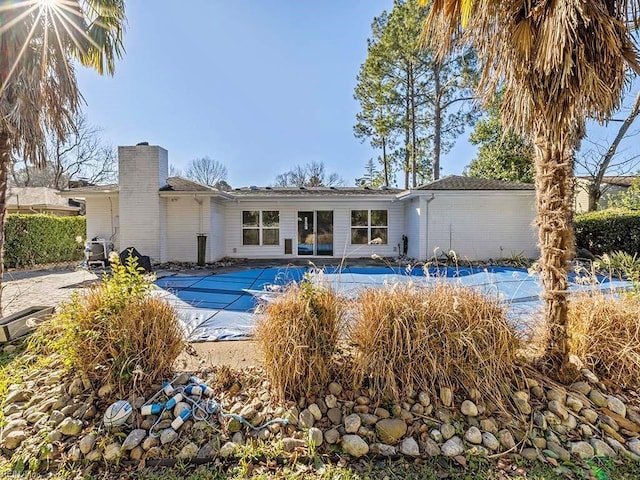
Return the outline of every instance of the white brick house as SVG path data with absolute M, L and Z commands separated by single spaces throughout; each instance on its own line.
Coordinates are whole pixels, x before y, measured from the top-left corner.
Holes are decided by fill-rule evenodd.
M 86 201 L 87 236 L 112 240 L 117 251 L 133 246 L 156 262 L 175 261 L 197 261 L 197 235 L 207 236 L 206 262 L 226 257 L 268 259 L 368 257 L 374 254 L 390 258 L 405 253 L 410 258 L 425 260 L 454 250 L 459 257 L 473 260 L 502 258 L 517 254 L 537 258 L 536 233 L 533 226 L 535 193 L 532 185 L 466 177 L 450 176 L 412 190 L 356 188 L 293 188 L 247 187 L 225 192 L 178 177 L 168 177 L 168 153 L 162 147 L 141 145 L 119 147 L 119 184 L 78 188 L 62 192 L 64 197 L 81 198 Z

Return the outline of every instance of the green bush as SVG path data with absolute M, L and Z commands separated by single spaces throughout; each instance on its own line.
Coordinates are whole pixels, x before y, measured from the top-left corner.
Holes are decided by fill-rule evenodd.
M 640 211 L 636 211 L 621 209 L 608 209 L 599 211 L 586 213 L 576 216 L 575 225 L 576 243 L 578 247 L 584 248 L 597 255 L 617 251 L 633 254 L 640 251 Z
M 84 245 L 76 241 L 76 237 L 86 238 L 86 220 L 84 216 L 61 217 L 48 215 L 34 215 L 12 214 L 7 216 L 4 229 L 5 235 L 5 250 L 4 263 L 7 268 L 23 267 L 47 263 L 73 261 L 82 259 Z

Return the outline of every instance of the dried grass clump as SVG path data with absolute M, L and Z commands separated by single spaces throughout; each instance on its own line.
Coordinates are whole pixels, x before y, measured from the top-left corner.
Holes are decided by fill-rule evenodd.
M 333 356 L 336 350 L 345 303 L 332 289 L 319 287 L 304 281 L 300 284 L 293 284 L 274 300 L 268 303 L 256 322 L 255 337 L 264 354 L 264 365 L 271 384 L 281 398 L 296 399 L 300 396 L 309 394 L 319 387 L 325 385 L 331 377 L 333 368 Z
M 505 318 L 504 311 L 496 299 L 491 299 L 471 289 L 443 283 L 427 288 L 419 288 L 412 285 L 397 285 L 384 289 L 368 289 L 361 292 L 354 308 L 356 319 L 350 331 L 350 339 L 355 346 L 354 377 L 361 382 L 367 379 L 371 390 L 382 399 L 397 400 L 409 391 L 421 389 L 435 396 L 440 387 L 447 386 L 464 390 L 472 399 L 474 391 L 480 391 L 493 398 L 500 405 L 513 377 L 516 354 L 519 344 L 517 337 Z
M 622 388 L 631 387 L 636 388 L 640 383 L 640 299 L 636 296 L 623 296 L 618 298 L 598 293 L 590 294 L 584 293 L 576 296 L 569 302 L 567 328 L 570 336 L 569 345 L 570 353 L 576 356 L 602 379 Z
M 170 375 L 175 360 L 184 347 L 183 335 L 175 309 L 164 300 L 149 294 L 150 284 L 142 275 L 134 261 L 125 266 L 117 264 L 112 266 L 113 273 L 111 277 L 105 277 L 100 284 L 76 296 L 62 308 L 50 323 L 39 330 L 32 341 L 32 346 L 62 354 L 71 369 L 84 374 L 96 384 L 110 383 L 122 393 L 140 392 Z

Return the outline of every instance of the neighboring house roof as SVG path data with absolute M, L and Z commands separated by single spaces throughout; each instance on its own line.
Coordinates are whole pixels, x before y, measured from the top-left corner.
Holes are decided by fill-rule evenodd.
M 36 209 L 79 211 L 81 207 L 75 206 L 70 206 L 68 200 L 59 196 L 56 189 L 45 187 L 10 187 L 7 193 L 7 209 L 27 209 L 31 208 Z
M 417 190 L 508 190 L 536 190 L 533 184 L 482 178 L 461 176 L 455 175 L 451 175 L 417 187 Z
M 367 196 L 376 195 L 396 195 L 403 190 L 392 188 L 381 188 L 377 189 L 364 187 L 310 187 L 288 188 L 266 187 L 246 187 L 233 189 L 227 193 L 237 197 L 249 196 L 287 196 L 291 197 L 302 196 L 324 196 L 363 195 Z
M 635 175 L 630 175 L 626 176 L 604 176 L 601 182 L 606 184 L 624 187 L 628 187 L 636 180 L 640 178 Z M 592 181 L 592 177 L 588 176 L 579 176 L 578 179 L 583 180 L 590 182 Z

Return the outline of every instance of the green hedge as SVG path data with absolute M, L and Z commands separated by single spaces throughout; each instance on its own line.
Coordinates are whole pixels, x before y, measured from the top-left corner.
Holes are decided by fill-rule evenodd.
M 7 216 L 4 229 L 5 235 L 5 250 L 4 263 L 7 268 L 31 266 L 39 264 L 80 260 L 83 256 L 84 244 L 76 242 L 76 237 L 86 238 L 86 220 L 84 216 L 61 217 L 48 215 L 34 215 L 12 214 Z
M 599 255 L 616 251 L 622 251 L 632 254 L 640 251 L 640 211 L 620 209 L 608 209 L 587 213 L 576 216 L 575 223 L 576 242 L 578 247 L 585 248 L 594 254 Z

